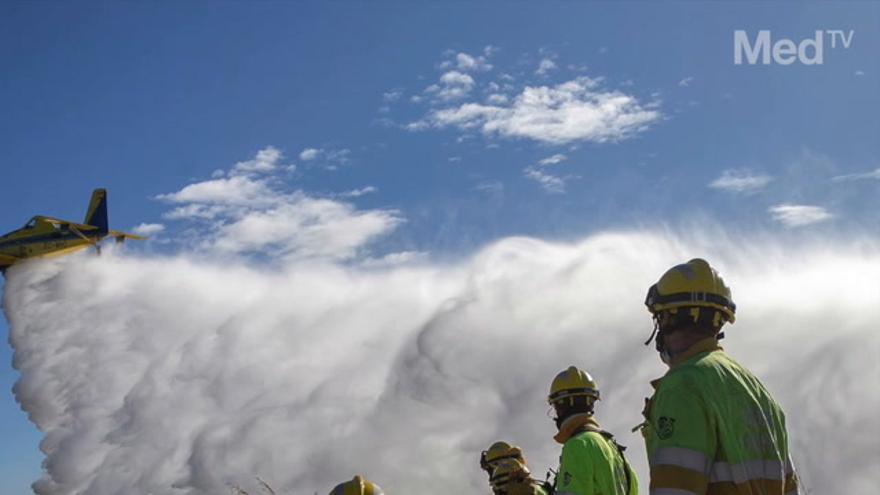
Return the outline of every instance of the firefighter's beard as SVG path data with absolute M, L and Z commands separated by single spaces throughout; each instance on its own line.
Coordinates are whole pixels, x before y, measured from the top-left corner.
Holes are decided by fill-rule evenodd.
M 662 362 L 668 366 L 672 365 L 673 357 L 665 341 L 667 332 L 658 323 L 658 328 L 656 334 L 655 348 Z
M 664 350 L 660 351 L 659 354 L 661 361 L 668 366 L 671 366 L 673 359 L 672 357 L 668 351 L 664 349 Z

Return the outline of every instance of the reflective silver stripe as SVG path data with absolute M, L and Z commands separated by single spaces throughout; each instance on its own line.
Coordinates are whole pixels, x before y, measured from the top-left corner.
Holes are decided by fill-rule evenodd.
M 651 467 L 659 465 L 673 465 L 689 469 L 708 476 L 712 464 L 711 460 L 704 454 L 698 451 L 690 449 L 678 447 L 665 447 L 658 449 L 651 458 L 649 463 Z
M 797 478 L 792 461 L 789 455 L 786 460 L 785 466 L 786 472 L 786 476 L 794 476 L 795 480 L 795 488 L 784 494 L 787 495 L 799 495 L 799 486 Z
M 650 495 L 701 495 L 694 492 L 688 490 L 672 488 L 654 488 L 649 491 Z
M 786 474 L 785 467 L 781 461 L 775 460 L 751 460 L 736 464 L 732 464 L 725 462 L 716 462 L 712 464 L 710 476 L 710 483 L 715 482 L 726 482 L 743 483 L 750 480 L 765 479 L 784 481 Z

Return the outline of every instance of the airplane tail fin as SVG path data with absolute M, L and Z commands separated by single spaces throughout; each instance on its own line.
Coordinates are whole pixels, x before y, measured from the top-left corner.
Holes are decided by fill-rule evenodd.
M 84 223 L 98 228 L 100 232 L 105 234 L 109 232 L 109 226 L 107 210 L 107 194 L 105 189 L 95 189 L 92 194 L 91 199 L 86 215 Z

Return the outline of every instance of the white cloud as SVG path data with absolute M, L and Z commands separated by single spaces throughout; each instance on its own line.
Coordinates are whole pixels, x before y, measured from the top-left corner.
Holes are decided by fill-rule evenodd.
M 543 58 L 540 62 L 538 67 L 534 73 L 540 76 L 546 76 L 550 71 L 555 70 L 557 67 L 556 63 L 550 58 Z
M 322 161 L 329 164 L 324 167 L 333 170 L 337 168 L 334 164 L 346 164 L 349 160 L 350 150 L 346 148 L 340 149 L 306 148 L 299 155 L 300 161 Z
M 824 208 L 816 206 L 785 204 L 781 204 L 772 207 L 768 210 L 772 215 L 774 219 L 788 227 L 799 227 L 826 221 L 834 217 Z
M 449 58 L 438 65 L 439 68 L 444 70 L 453 69 L 464 72 L 483 72 L 491 70 L 494 67 L 488 62 L 488 58 L 494 53 L 494 49 L 489 45 L 483 50 L 484 54 L 475 56 L 464 52 L 455 52 L 451 50 L 447 50 L 443 55 Z
M 156 223 L 142 223 L 131 229 L 134 234 L 145 236 L 152 236 L 160 233 L 164 231 L 166 227 L 162 224 Z
M 319 257 L 337 259 L 347 259 L 357 255 L 359 249 L 376 238 L 393 230 L 403 221 L 396 210 L 379 210 L 359 211 L 350 204 L 328 199 L 314 198 L 300 191 L 287 192 L 279 188 L 280 182 L 271 174 L 259 175 L 233 175 L 229 177 L 212 179 L 188 185 L 177 192 L 159 195 L 158 199 L 178 205 L 162 217 L 171 220 L 187 220 L 194 223 L 195 241 L 199 248 L 213 253 L 239 255 L 261 254 L 284 260 Z M 338 161 L 345 161 L 349 150 L 326 150 L 310 148 L 303 151 L 310 160 L 320 159 Z M 377 191 L 374 186 L 343 193 L 341 197 L 357 197 Z
M 409 123 L 404 126 L 405 129 L 411 131 L 420 131 L 425 130 L 431 127 L 427 121 L 423 120 L 420 120 Z
M 227 205 L 214 205 L 210 206 L 202 204 L 189 204 L 176 207 L 162 215 L 163 218 L 170 220 L 189 220 L 193 219 L 206 220 L 210 220 L 216 218 L 231 208 Z
M 399 90 L 394 90 L 383 93 L 383 100 L 387 102 L 394 102 L 400 99 L 403 94 L 403 92 Z
M 351 190 L 340 194 L 341 197 L 353 198 L 358 197 L 377 192 L 378 190 L 375 186 L 367 186 L 362 188 L 358 189 Z
M 272 172 L 278 168 L 279 162 L 283 156 L 282 152 L 273 146 L 269 146 L 257 152 L 256 156 L 251 160 L 240 162 L 234 165 L 232 172 L 233 174 L 264 173 Z
M 686 87 L 690 85 L 690 84 L 694 79 L 694 77 L 685 77 L 678 82 L 678 86 L 681 87 Z
M 274 195 L 267 185 L 263 180 L 247 176 L 234 176 L 226 178 L 213 179 L 188 185 L 179 191 L 172 193 L 158 195 L 157 199 L 172 203 L 214 203 L 232 205 L 251 205 L 264 204 L 268 201 L 271 202 Z
M 546 173 L 539 169 L 532 167 L 527 167 L 524 171 L 524 176 L 537 182 L 546 192 L 554 194 L 560 194 L 565 193 L 566 182 L 563 178 Z
M 408 128 L 414 131 L 431 127 L 437 128 L 454 127 L 464 130 L 478 130 L 487 135 L 497 135 L 509 138 L 524 138 L 552 144 L 563 144 L 579 141 L 604 142 L 624 139 L 644 130 L 652 123 L 660 118 L 661 114 L 653 105 L 642 104 L 634 97 L 618 91 L 604 91 L 599 88 L 599 80 L 581 77 L 554 86 L 526 87 L 510 105 L 486 105 L 475 103 L 465 103 L 459 106 L 431 111 L 423 120 L 413 123 Z
M 445 73 L 441 76 L 438 84 L 434 84 L 426 88 L 425 92 L 442 101 L 448 101 L 461 99 L 467 96 L 474 86 L 475 82 L 470 75 L 454 70 Z
M 492 65 L 488 63 L 484 56 L 475 57 L 463 52 L 456 55 L 456 65 L 459 70 L 466 71 L 487 71 L 492 69 Z
M 842 175 L 833 177 L 832 180 L 835 181 L 867 180 L 875 179 L 880 181 L 880 167 L 872 171 L 864 173 Z
M 856 70 L 858 71 L 855 71 L 854 75 L 859 76 L 863 76 L 865 75 L 864 71 L 860 70 Z
M 316 159 L 322 151 L 322 150 L 314 148 L 307 148 L 302 150 L 298 157 L 302 161 L 308 161 Z
M 554 165 L 566 160 L 567 156 L 563 154 L 555 154 L 551 156 L 540 160 L 539 160 L 538 164 L 544 166 Z
M 487 102 L 494 105 L 502 105 L 508 103 L 509 99 L 505 94 L 495 94 L 490 94 L 487 98 Z
M 329 150 L 325 151 L 325 157 L 327 161 L 343 164 L 349 162 L 350 150 L 346 148 L 341 149 Z
M 440 79 L 440 82 L 446 85 L 452 85 L 473 86 L 474 80 L 471 76 L 461 72 L 455 71 L 450 71 L 443 74 Z
M 751 194 L 763 189 L 773 178 L 766 175 L 753 175 L 747 170 L 728 169 L 723 171 L 722 175 L 710 183 L 709 187 L 737 193 Z
M 206 246 L 221 253 L 238 254 L 261 253 L 284 259 L 303 259 L 316 258 L 349 259 L 356 255 L 358 249 L 375 238 L 391 231 L 402 221 L 397 212 L 377 210 L 361 212 L 348 204 L 326 199 L 316 199 L 300 193 L 295 193 L 273 208 L 250 211 L 220 226 L 212 235 Z
M 499 181 L 488 181 L 477 184 L 475 187 L 475 189 L 488 195 L 494 197 L 499 197 L 503 195 L 505 189 L 503 184 Z
M 386 268 L 419 262 L 427 260 L 428 256 L 428 252 L 418 251 L 402 251 L 388 254 L 380 258 L 370 258 L 363 261 L 360 265 L 369 268 Z

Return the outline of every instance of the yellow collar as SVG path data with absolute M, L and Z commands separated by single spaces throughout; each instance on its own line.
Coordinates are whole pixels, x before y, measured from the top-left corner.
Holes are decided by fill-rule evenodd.
M 679 355 L 674 357 L 671 364 L 670 369 L 674 368 L 698 354 L 724 349 L 719 344 L 717 339 L 714 337 L 708 337 L 699 341 L 693 345 L 684 352 Z
M 577 432 L 583 429 L 595 431 L 600 431 L 601 428 L 592 415 L 584 413 L 572 415 L 563 422 L 554 438 L 558 443 L 563 444 Z
M 719 344 L 715 337 L 708 337 L 699 341 L 693 345 L 684 352 L 673 359 L 667 374 L 675 368 L 697 355 L 702 353 L 715 351 L 718 350 L 723 351 L 723 348 Z M 658 378 L 650 382 L 653 388 L 657 388 L 662 378 Z

